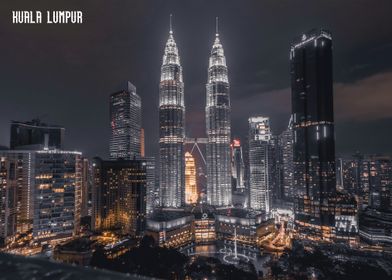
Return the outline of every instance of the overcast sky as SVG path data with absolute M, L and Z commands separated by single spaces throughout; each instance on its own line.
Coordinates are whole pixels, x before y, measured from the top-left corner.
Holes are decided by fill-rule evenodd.
M 278 134 L 287 126 L 291 108 L 290 99 L 289 50 L 292 39 L 313 28 L 324 28 L 331 31 L 333 37 L 336 144 L 338 154 L 350 154 L 357 150 L 367 153 L 392 153 L 392 0 L 267 0 L 249 0 L 223 1 L 203 0 L 105 1 L 101 0 L 33 1 L 1 1 L 0 5 L 0 145 L 9 145 L 9 120 L 30 120 L 38 116 L 47 123 L 63 125 L 66 129 L 66 148 L 79 150 L 90 156 L 107 156 L 109 139 L 109 95 L 126 86 L 127 79 L 135 85 L 143 103 L 143 125 L 146 131 L 147 154 L 155 156 L 158 146 L 158 88 L 163 51 L 169 29 L 169 14 L 173 13 L 173 28 L 183 67 L 186 105 L 186 134 L 191 137 L 203 137 L 205 128 L 205 88 L 209 55 L 215 34 L 215 16 L 220 18 L 220 35 L 227 59 L 231 92 L 233 136 L 244 137 L 247 132 L 247 117 L 257 114 L 271 117 L 272 130 Z M 80 25 L 12 25 L 11 10 L 54 10 L 82 10 L 84 15 L 84 23 Z

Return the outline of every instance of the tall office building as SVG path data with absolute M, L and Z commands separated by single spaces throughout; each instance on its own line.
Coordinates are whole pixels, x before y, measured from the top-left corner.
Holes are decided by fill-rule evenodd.
M 81 163 L 81 197 L 81 217 L 91 217 L 92 215 L 92 181 L 93 183 L 92 176 L 92 165 L 90 161 L 86 158 L 82 158 Z
M 270 130 L 269 117 L 256 116 L 249 118 L 249 157 L 250 179 L 250 188 L 249 209 L 265 211 L 267 214 L 271 209 L 271 190 L 272 178 L 271 174 L 272 170 L 272 164 L 271 139 L 272 135 Z
M 367 166 L 368 173 L 362 179 L 364 183 L 366 180 L 369 187 L 369 201 L 368 206 L 379 211 L 383 211 L 385 212 L 392 211 L 392 158 L 388 156 L 369 156 L 363 159 L 363 164 Z
M 244 164 L 243 151 L 241 144 L 241 142 L 239 139 L 235 139 L 232 141 L 231 148 L 232 148 L 231 155 L 232 173 L 232 177 L 233 189 L 238 192 L 244 192 L 245 188 L 244 177 L 245 168 Z
M 188 204 L 193 204 L 197 203 L 198 196 L 197 194 L 196 173 L 196 169 L 195 160 L 191 153 L 187 152 L 185 154 L 185 203 Z
M 124 234 L 128 234 L 135 237 L 142 236 L 145 228 L 146 216 L 146 162 L 143 160 L 114 160 L 104 161 L 99 158 L 95 158 L 93 166 L 94 180 L 93 192 L 94 202 L 94 213 L 93 226 L 95 230 L 118 230 Z
M 114 160 L 119 158 L 128 159 L 132 159 L 135 157 L 139 157 L 141 153 L 141 98 L 136 92 L 136 88 L 132 83 L 128 82 L 127 85 L 127 89 L 116 92 L 110 95 L 110 112 L 111 128 L 110 147 L 109 145 L 110 159 Z
M 181 207 L 184 203 L 185 198 L 184 195 L 184 167 L 185 169 L 184 156 L 185 120 L 184 87 L 182 71 L 178 49 L 174 39 L 172 29 L 170 24 L 169 36 L 164 51 L 159 88 L 159 136 L 160 174 L 159 178 L 160 186 L 160 204 L 164 207 Z
M 16 232 L 21 234 L 31 232 L 34 239 L 40 241 L 49 241 L 72 237 L 79 232 L 82 198 L 82 161 L 80 152 L 62 150 L 64 133 L 64 128 L 57 126 L 45 124 L 36 119 L 31 122 L 11 122 L 11 150 L 0 150 L 0 157 L 11 164 L 8 172 L 8 176 L 12 174 L 12 180 L 16 191 L 15 204 Z
M 279 144 L 279 137 L 271 133 L 271 137 L 269 142 L 268 157 L 268 167 L 269 187 L 271 199 L 271 203 L 270 208 L 277 206 L 281 204 L 283 199 L 283 195 L 282 180 L 283 180 L 281 170 L 281 150 L 280 152 L 281 147 Z
M 367 203 L 367 207 L 361 210 L 359 227 L 360 228 L 359 233 L 362 239 L 370 243 L 379 245 L 386 244 L 392 244 L 392 159 L 388 156 L 367 156 L 362 159 L 361 177 L 361 184 L 368 194 L 363 200 Z
M 17 191 L 16 212 L 17 232 L 24 233 L 28 231 L 32 228 L 33 218 L 34 180 L 34 173 L 35 175 L 34 166 L 34 156 L 35 152 L 27 150 L 0 150 L 0 157 L 2 157 L 8 162 L 15 162 L 15 179 Z
M 141 157 L 145 157 L 145 132 L 144 128 L 141 128 L 140 141 L 140 153 Z
M 158 206 L 156 202 L 157 197 L 156 194 L 156 164 L 155 157 L 144 157 L 143 160 L 145 160 L 146 164 L 146 212 L 147 214 L 151 214 L 153 212 L 154 208 Z
M 341 158 L 337 159 L 336 164 L 337 176 L 337 187 L 343 191 L 352 194 L 356 196 L 358 201 L 358 205 L 360 209 L 364 209 L 368 206 L 369 202 L 369 190 L 370 182 L 374 180 L 369 180 L 370 176 L 370 169 L 371 167 L 369 157 L 365 157 L 357 151 L 351 158 Z
M 33 156 L 34 179 L 33 196 L 33 238 L 41 241 L 68 238 L 78 234 L 80 224 L 82 195 L 81 190 L 82 179 L 81 178 L 82 165 L 80 152 L 56 150 L 43 150 L 35 152 Z
M 45 241 L 52 240 L 57 240 L 71 237 L 78 233 L 80 222 L 82 206 L 82 164 L 81 153 L 72 151 L 51 149 L 47 150 L 8 150 L 0 151 L 0 157 L 13 164 L 12 171 L 13 180 L 16 191 L 15 209 L 16 211 L 16 231 L 19 233 L 25 233 L 32 230 L 32 237 L 37 240 Z
M 296 190 L 295 213 L 295 222 L 301 235 L 305 237 L 328 240 L 331 238 L 332 230 L 334 223 L 334 208 L 333 203 L 336 191 L 335 166 L 335 150 L 333 104 L 332 48 L 332 39 L 331 34 L 323 30 L 315 30 L 303 35 L 292 44 L 290 54 L 291 67 L 292 113 L 294 140 L 293 144 L 294 156 L 294 182 Z
M 292 202 L 294 198 L 294 182 L 293 177 L 294 173 L 293 154 L 293 134 L 291 120 L 290 123 L 286 130 L 281 133 L 279 141 L 280 147 L 281 157 L 280 161 L 282 181 L 281 179 L 282 184 L 283 200 L 290 202 Z
M 0 157 L 0 246 L 5 245 L 12 241 L 16 232 L 17 228 L 17 199 L 16 170 L 17 170 L 15 162 L 5 157 Z
M 35 150 L 47 148 L 53 148 L 60 149 L 63 147 L 65 128 L 58 126 L 45 124 L 38 119 L 34 119 L 31 121 L 26 122 L 14 121 L 11 122 L 11 126 L 10 149 L 26 149 Z
M 230 105 L 228 72 L 223 47 L 220 41 L 218 30 L 216 30 L 215 42 L 212 47 L 211 54 L 209 59 L 208 80 L 206 87 L 206 132 L 208 140 L 206 148 L 207 176 L 207 203 L 216 206 L 227 206 L 232 204 L 231 181 L 231 167 L 230 148 L 231 134 Z

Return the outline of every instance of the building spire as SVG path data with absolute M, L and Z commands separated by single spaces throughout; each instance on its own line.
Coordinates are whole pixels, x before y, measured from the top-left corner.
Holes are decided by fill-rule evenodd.
M 170 28 L 169 34 L 170 33 L 171 34 L 173 34 L 172 27 L 172 14 L 170 14 L 170 26 L 169 24 Z
M 218 24 L 219 23 L 218 20 L 219 20 L 217 16 L 216 19 L 216 37 L 220 36 L 219 35 Z

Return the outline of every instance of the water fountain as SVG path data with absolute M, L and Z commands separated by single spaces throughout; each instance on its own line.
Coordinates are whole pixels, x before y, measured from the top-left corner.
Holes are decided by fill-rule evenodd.
M 250 260 L 250 258 L 244 254 L 240 253 L 238 253 L 237 242 L 237 231 L 235 227 L 234 232 L 234 251 L 233 253 L 231 249 L 225 247 L 224 249 L 221 249 L 221 253 L 223 253 L 224 254 L 223 259 L 223 261 L 229 264 L 237 264 L 241 261 L 249 262 Z

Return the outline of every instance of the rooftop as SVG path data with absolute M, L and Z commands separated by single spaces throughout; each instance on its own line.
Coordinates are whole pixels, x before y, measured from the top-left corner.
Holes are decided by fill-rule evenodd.
M 160 210 L 154 211 L 154 212 L 149 219 L 150 220 L 158 222 L 163 222 L 177 219 L 193 215 L 182 210 L 162 209 L 158 209 Z

